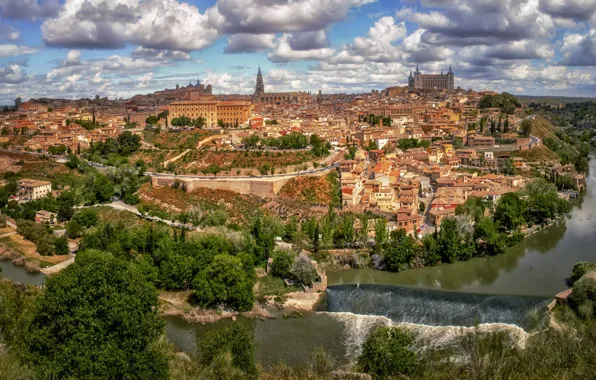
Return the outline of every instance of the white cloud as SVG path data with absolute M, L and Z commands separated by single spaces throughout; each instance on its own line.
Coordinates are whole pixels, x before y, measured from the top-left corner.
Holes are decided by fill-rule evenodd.
M 268 58 L 273 62 L 283 62 L 303 60 L 321 60 L 332 57 L 335 52 L 335 49 L 329 48 L 325 48 L 306 50 L 293 50 L 289 44 L 290 34 L 285 34 L 277 40 L 277 44 L 274 50 L 268 54 Z
M 24 46 L 20 46 L 13 44 L 0 44 L 0 57 L 18 56 L 22 55 L 26 55 L 38 53 L 40 49 L 32 47 Z
M 225 33 L 243 33 L 258 34 L 283 32 L 315 31 L 324 29 L 335 23 L 345 20 L 350 10 L 377 0 L 252 0 L 218 0 L 217 7 L 213 8 L 213 12 L 217 11 L 217 15 L 210 14 L 214 22 L 220 25 L 220 30 Z
M 187 3 L 174 0 L 67 0 L 57 16 L 46 20 L 41 27 L 43 40 L 49 46 L 80 48 L 101 48 L 110 49 L 123 47 L 128 43 L 138 44 L 146 48 L 182 51 L 199 50 L 212 44 L 219 37 L 216 28 L 210 23 L 208 14 L 200 13 L 198 8 Z
M 563 39 L 563 43 L 561 47 L 562 63 L 566 65 L 575 66 L 596 66 L 596 29 L 588 31 L 585 35 L 577 34 L 572 34 L 568 35 Z

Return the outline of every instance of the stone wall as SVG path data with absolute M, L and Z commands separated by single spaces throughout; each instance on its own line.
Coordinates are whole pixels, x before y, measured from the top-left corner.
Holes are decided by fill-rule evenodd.
M 217 190 L 227 190 L 246 195 L 250 194 L 265 198 L 274 198 L 286 183 L 291 179 L 302 175 L 297 174 L 280 177 L 259 177 L 251 178 L 223 177 L 214 176 L 209 178 L 182 178 L 176 179 L 173 177 L 152 177 L 152 187 L 158 187 L 171 186 L 177 179 L 181 186 L 185 191 L 190 192 L 200 187 Z M 309 174 L 301 174 L 304 176 L 324 176 L 336 168 L 330 168 L 327 170 Z

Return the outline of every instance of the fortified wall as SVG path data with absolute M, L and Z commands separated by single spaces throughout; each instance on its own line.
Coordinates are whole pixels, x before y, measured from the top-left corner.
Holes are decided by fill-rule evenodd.
M 335 167 L 330 167 L 325 170 L 306 174 L 290 174 L 282 176 L 268 176 L 243 178 L 233 177 L 219 177 L 189 178 L 169 176 L 152 176 L 152 186 L 157 187 L 172 186 L 177 180 L 186 192 L 191 192 L 197 188 L 205 188 L 217 190 L 228 190 L 247 195 L 249 194 L 258 196 L 264 198 L 274 198 L 286 183 L 293 178 L 301 176 L 313 176 L 317 177 L 326 175 L 335 169 Z

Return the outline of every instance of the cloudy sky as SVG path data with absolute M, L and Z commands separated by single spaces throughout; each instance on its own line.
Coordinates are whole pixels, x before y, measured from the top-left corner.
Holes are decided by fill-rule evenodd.
M 456 85 L 466 89 L 508 91 L 518 94 L 596 96 L 596 0 L 173 0 L 0 0 L 0 104 L 11 104 L 17 95 L 25 99 L 44 96 L 71 98 L 100 95 L 124 97 L 197 81 L 212 84 L 216 93 L 252 93 L 259 64 L 264 72 L 267 91 L 294 90 L 355 93 L 406 84 L 409 71 L 419 64 L 422 72 L 445 72 L 451 64 L 456 75 Z

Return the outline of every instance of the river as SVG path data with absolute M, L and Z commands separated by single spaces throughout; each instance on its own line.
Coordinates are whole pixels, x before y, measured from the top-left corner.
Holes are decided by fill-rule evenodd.
M 189 324 L 178 318 L 166 318 L 166 335 L 181 350 L 195 354 L 197 340 L 209 331 L 234 323 L 244 323 L 254 334 L 257 360 L 265 367 L 282 360 L 291 365 L 305 365 L 313 348 L 322 347 L 327 351 L 338 366 L 353 363 L 368 332 L 377 325 L 398 325 L 411 330 L 424 345 L 442 346 L 449 345 L 459 333 L 473 331 L 473 325 L 480 322 L 480 330 L 506 332 L 522 347 L 529 331 L 534 325 L 549 299 L 565 288 L 565 279 L 569 274 L 574 263 L 581 260 L 596 261 L 596 160 L 591 160 L 588 190 L 566 220 L 530 237 L 501 255 L 434 267 L 410 270 L 399 273 L 391 273 L 366 269 L 359 269 L 328 273 L 329 285 L 325 312 L 308 313 L 302 318 L 277 319 L 261 321 L 239 318 L 237 322 L 228 320 L 209 325 Z M 44 276 L 27 274 L 22 268 L 13 267 L 10 262 L 1 262 L 4 277 L 40 284 Z

